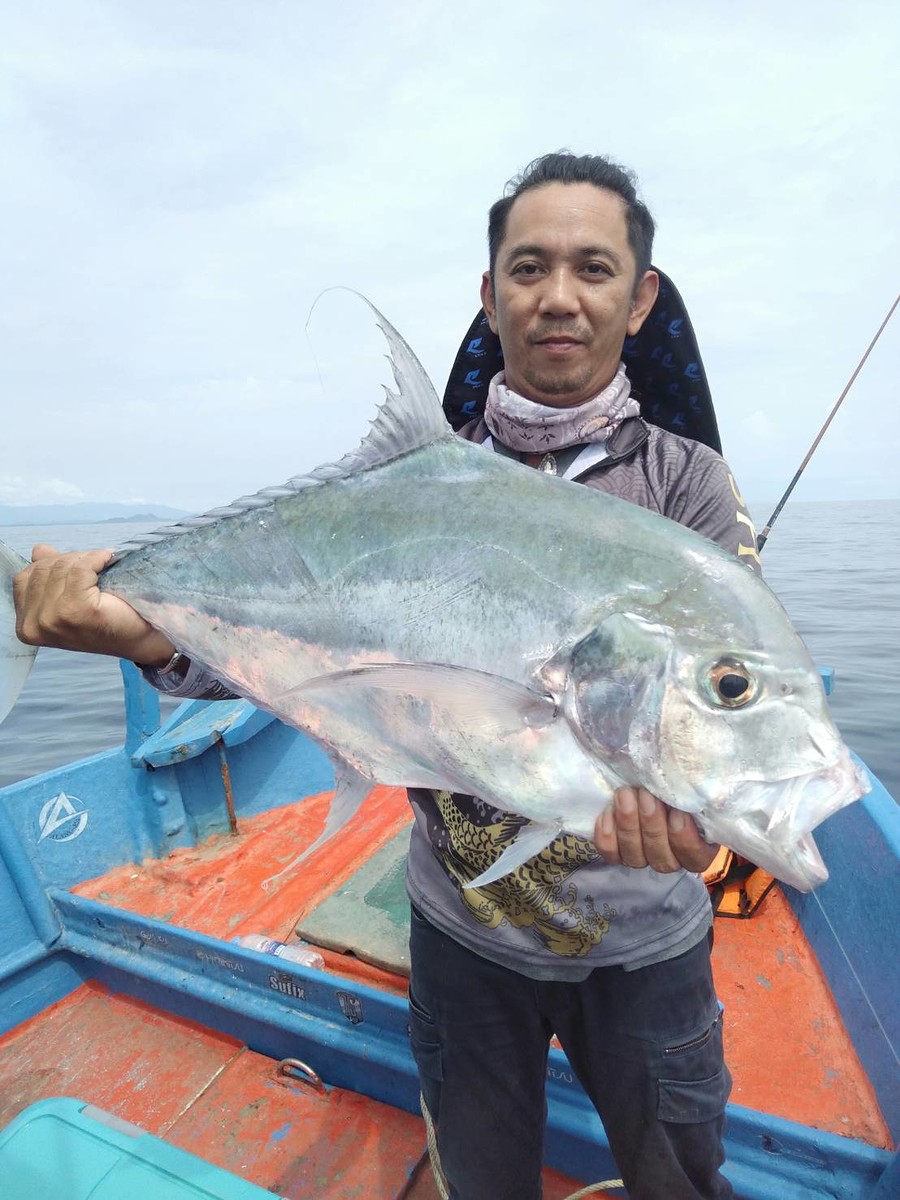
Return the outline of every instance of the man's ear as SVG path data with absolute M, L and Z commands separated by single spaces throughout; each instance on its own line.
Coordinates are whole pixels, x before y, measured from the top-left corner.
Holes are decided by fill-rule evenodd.
M 488 319 L 489 326 L 494 334 L 498 334 L 498 330 L 496 322 L 494 292 L 490 272 L 487 271 L 483 273 L 480 292 L 481 302 Z
M 639 331 L 656 300 L 659 289 L 659 276 L 654 270 L 647 270 L 637 287 L 632 300 L 627 330 L 628 336 L 633 336 Z

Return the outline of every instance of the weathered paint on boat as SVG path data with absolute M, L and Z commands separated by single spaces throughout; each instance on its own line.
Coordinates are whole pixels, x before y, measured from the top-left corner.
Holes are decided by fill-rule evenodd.
M 290 1197 L 350 1196 L 358 1181 L 342 1155 L 346 1117 L 364 1149 L 367 1197 L 414 1196 L 423 1147 L 415 1073 L 407 1042 L 402 980 L 327 952 L 324 973 L 267 959 L 221 940 L 248 930 L 286 936 L 301 908 L 335 887 L 409 821 L 404 798 L 394 789 L 378 789 L 345 838 L 269 893 L 260 886 L 320 825 L 332 778 L 329 763 L 312 743 L 243 702 L 185 705 L 159 731 L 157 698 L 125 664 L 128 721 L 125 747 L 0 790 L 0 916 L 7 934 L 0 963 L 0 1125 L 31 1100 L 56 1093 L 52 1063 L 70 1095 L 91 1087 L 100 1094 L 82 1097 Z M 810 897 L 786 891 L 770 907 L 768 948 L 756 922 L 721 923 L 716 954 L 730 1024 L 758 1034 L 756 1071 L 738 1064 L 727 1133 L 728 1173 L 743 1200 L 886 1200 L 897 1193 L 897 1159 L 886 1149 L 900 1128 L 896 951 L 900 904 L 900 820 L 895 803 L 877 783 L 871 794 L 824 825 L 820 840 L 833 877 Z M 571 1179 L 587 1181 L 616 1174 L 599 1123 L 558 1049 L 549 1062 L 547 1161 Z M 773 1065 L 784 1028 L 808 1019 L 812 1044 L 786 1081 Z M 327 1083 L 325 1094 L 271 1077 L 276 1063 L 286 1057 L 308 1061 Z M 838 1101 L 803 1110 L 806 1076 L 832 1071 L 823 1092 Z M 821 972 L 840 1018 L 804 1011 Z M 247 1106 L 264 1101 L 280 1119 L 261 1132 Z M 240 832 L 232 842 L 223 781 L 225 762 Z M 857 1058 L 861 1083 L 856 1110 L 842 1089 Z M 557 1177 L 548 1184 L 547 1197 L 567 1196 L 571 1182 Z M 754 949 L 771 957 L 741 974 Z M 843 1025 L 839 1049 L 828 1040 L 836 1023 Z M 753 996 L 770 999 L 763 1019 Z M 781 1089 L 785 1108 L 769 1100 Z

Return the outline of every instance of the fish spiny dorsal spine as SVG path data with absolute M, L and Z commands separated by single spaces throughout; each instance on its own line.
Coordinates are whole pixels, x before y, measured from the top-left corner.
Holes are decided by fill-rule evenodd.
M 440 401 L 426 372 L 405 340 L 375 306 L 360 296 L 373 312 L 391 351 L 388 357 L 397 387 L 396 393 L 385 385 L 385 402 L 379 406 L 369 432 L 358 448 L 334 463 L 323 464 L 307 474 L 295 476 L 282 485 L 271 486 L 226 505 L 134 537 L 118 548 L 110 564 L 119 561 L 129 553 L 170 539 L 226 519 L 269 507 L 279 500 L 308 488 L 353 475 L 385 463 L 439 439 L 454 437 L 443 413 Z

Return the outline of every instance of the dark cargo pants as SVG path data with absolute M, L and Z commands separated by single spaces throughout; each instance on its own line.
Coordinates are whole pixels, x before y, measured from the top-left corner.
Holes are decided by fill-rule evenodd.
M 725 1103 L 732 1083 L 723 1062 L 721 1021 L 712 981 L 707 938 L 680 957 L 629 972 L 617 967 L 598 968 L 582 983 L 539 982 L 497 965 L 465 949 L 413 910 L 411 928 L 410 1032 L 424 1099 L 437 1127 L 438 1149 L 452 1200 L 540 1200 L 548 1050 L 551 1034 L 556 1033 L 576 1074 L 599 1113 L 630 1200 L 731 1200 L 732 1188 L 720 1172 Z

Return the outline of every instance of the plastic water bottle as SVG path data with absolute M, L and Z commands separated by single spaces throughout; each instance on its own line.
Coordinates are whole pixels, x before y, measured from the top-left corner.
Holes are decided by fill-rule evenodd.
M 294 963 L 318 969 L 324 969 L 324 958 L 319 952 L 305 943 L 286 943 L 258 934 L 248 934 L 234 937 L 231 942 L 240 946 L 260 953 L 273 955 Z

